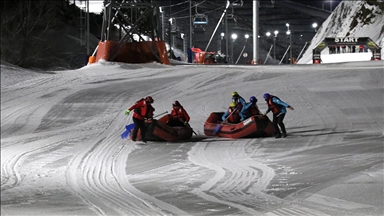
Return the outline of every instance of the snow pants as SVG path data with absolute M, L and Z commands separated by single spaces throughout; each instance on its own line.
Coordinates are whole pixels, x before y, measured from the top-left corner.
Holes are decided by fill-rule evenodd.
M 283 122 L 285 115 L 285 113 L 282 113 L 278 114 L 273 114 L 273 121 L 272 121 L 275 131 L 275 135 L 282 135 L 280 134 L 286 135 L 286 131 L 285 126 Z M 281 133 L 279 128 L 279 127 L 281 128 Z

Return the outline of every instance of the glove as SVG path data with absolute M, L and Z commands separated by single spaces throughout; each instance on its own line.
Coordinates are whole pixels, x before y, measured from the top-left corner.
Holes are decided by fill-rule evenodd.
M 287 107 L 291 110 L 294 110 L 294 108 L 290 106 Z
M 125 115 L 129 115 L 130 111 L 129 109 L 125 111 Z
M 184 122 L 184 125 L 188 125 L 188 122 Z

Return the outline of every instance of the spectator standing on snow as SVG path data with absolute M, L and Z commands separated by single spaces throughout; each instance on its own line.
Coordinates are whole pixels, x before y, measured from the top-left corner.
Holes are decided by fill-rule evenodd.
M 188 125 L 190 118 L 188 114 L 181 104 L 177 100 L 172 103 L 172 109 L 170 115 L 170 119 L 167 123 L 168 125 L 173 126 L 181 126 Z
M 229 107 L 227 111 L 226 111 L 222 117 L 223 122 L 224 121 L 228 121 L 230 123 L 239 123 L 240 121 L 240 117 L 239 113 L 240 113 L 238 108 L 235 102 L 231 102 Z M 228 116 L 228 120 L 227 118 Z
M 286 137 L 287 135 L 284 123 L 283 122 L 285 115 L 287 111 L 286 108 L 288 108 L 292 110 L 294 110 L 294 108 L 278 98 L 279 97 L 277 97 L 268 93 L 264 93 L 263 97 L 267 103 L 268 107 L 264 115 L 267 115 L 271 110 L 273 114 L 273 124 L 275 131 L 275 138 L 277 138 Z M 279 127 L 281 128 L 281 133 L 279 128 Z
M 238 112 L 239 110 L 240 121 L 243 121 L 245 118 L 245 113 L 246 115 L 245 110 L 246 102 L 244 98 L 242 97 L 235 91 L 236 92 L 232 92 L 232 102 L 234 102 L 236 104 L 237 108 Z
M 135 104 L 128 109 L 126 110 L 125 114 L 128 115 L 134 109 L 134 113 L 132 118 L 135 126 L 132 133 L 132 140 L 136 142 L 137 134 L 137 133 L 140 128 L 141 134 L 141 139 L 144 143 L 148 142 L 146 140 L 145 133 L 146 135 L 146 129 L 145 120 L 153 118 L 153 113 L 155 110 L 151 105 L 154 101 L 152 97 L 148 95 L 145 99 L 143 98 L 135 103 Z

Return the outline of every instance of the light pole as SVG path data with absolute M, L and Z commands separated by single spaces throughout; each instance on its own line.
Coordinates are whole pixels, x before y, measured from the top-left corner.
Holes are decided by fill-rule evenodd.
M 312 26 L 315 30 L 316 33 L 317 31 L 318 24 L 317 23 L 313 23 Z
M 249 38 L 249 34 L 245 34 L 245 41 L 243 49 L 241 53 L 242 56 L 243 55 L 244 57 L 245 59 L 245 64 L 246 62 L 246 58 L 248 54 L 246 53 L 244 53 L 244 55 L 243 54 L 244 50 L 245 50 L 246 45 L 247 41 Z M 257 56 L 258 56 L 258 54 L 254 55 Z M 239 56 L 240 58 L 240 55 Z
M 245 49 L 247 41 L 249 37 L 249 34 L 246 34 L 244 35 L 245 39 L 244 45 L 235 63 L 236 64 L 237 64 L 241 57 L 241 56 L 243 53 Z
M 220 45 L 220 52 L 222 55 L 222 49 L 223 51 L 222 46 L 222 40 L 224 39 L 225 33 L 223 32 L 219 35 L 221 36 Z M 227 55 L 227 54 L 226 53 L 226 55 Z
M 185 34 L 184 33 L 180 33 L 180 36 L 183 42 L 183 52 L 185 56 L 186 50 L 186 45 L 187 47 L 185 39 Z
M 235 63 L 234 62 L 233 60 L 234 56 L 233 49 L 235 40 L 237 39 L 237 34 L 235 33 L 234 32 L 231 36 L 232 40 L 231 55 L 231 64 Z
M 291 32 L 289 28 L 290 27 L 289 23 L 286 23 L 287 28 L 287 32 L 286 33 L 288 37 L 289 35 L 289 41 L 290 57 L 290 64 L 291 64 L 293 63 L 292 58 L 292 36 Z
M 274 32 L 274 36 L 273 40 L 274 44 L 274 58 L 276 61 L 276 42 L 277 36 L 279 32 L 276 30 Z

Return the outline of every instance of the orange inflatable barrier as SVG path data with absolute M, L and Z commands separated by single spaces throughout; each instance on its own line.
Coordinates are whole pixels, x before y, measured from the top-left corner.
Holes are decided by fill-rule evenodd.
M 159 62 L 163 64 L 170 64 L 169 60 L 168 55 L 164 41 L 156 41 L 134 42 L 129 42 L 107 41 L 99 42 L 95 62 L 97 62 L 101 59 L 108 61 L 122 62 L 129 63 L 146 63 L 155 61 Z M 154 53 L 158 54 L 158 59 Z
M 96 57 L 94 56 L 90 56 L 88 62 L 90 64 L 97 62 L 96 61 Z

